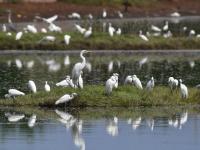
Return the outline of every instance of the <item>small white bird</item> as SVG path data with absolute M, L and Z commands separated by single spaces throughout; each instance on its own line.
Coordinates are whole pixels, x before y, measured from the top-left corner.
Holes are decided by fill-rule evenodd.
M 35 63 L 33 60 L 31 60 L 27 62 L 26 65 L 28 69 L 34 68 L 33 67 Z
M 142 30 L 140 30 L 139 33 L 139 37 L 143 40 L 147 42 L 150 40 L 146 37 L 148 36 L 145 36 L 142 32 Z
M 178 80 L 173 77 L 169 77 L 168 80 L 168 84 L 171 90 L 172 92 L 172 90 L 177 88 L 178 86 Z
M 196 33 L 195 30 L 191 29 L 193 30 L 190 30 L 189 35 L 190 36 L 195 36 Z
M 116 83 L 114 84 L 114 88 L 118 88 L 118 82 L 119 74 L 117 73 L 113 73 L 113 77 L 115 78 Z
M 47 29 L 45 28 L 41 28 L 41 33 L 47 33 Z
M 50 92 L 50 85 L 46 82 L 48 81 L 45 81 L 45 85 L 44 88 L 46 92 Z
M 168 21 L 166 21 L 164 26 L 163 27 L 163 31 L 167 31 L 169 29 L 169 25 Z
M 5 24 L 3 24 L 2 27 L 2 32 L 7 32 L 7 28 Z
M 102 17 L 105 18 L 107 17 L 107 13 L 105 9 L 103 9 Z
M 136 87 L 137 88 L 142 90 L 143 89 L 140 79 L 135 75 L 132 76 L 133 82 Z
M 111 38 L 112 37 L 113 37 L 115 31 L 114 26 L 113 28 L 111 23 L 109 23 L 108 31 Z
M 30 80 L 28 82 L 28 87 L 31 92 L 36 93 L 37 91 L 37 89 L 34 81 Z
M 9 122 L 17 122 L 25 117 L 25 115 L 24 114 L 20 115 L 15 114 L 5 113 L 5 115 L 8 119 Z
M 81 19 L 81 15 L 79 13 L 75 12 L 71 13 L 73 14 L 68 15 L 69 18 L 76 19 Z
M 48 28 L 50 32 L 55 32 L 62 33 L 62 28 L 52 23 L 50 24 L 49 24 Z
M 65 36 L 64 34 L 64 41 L 66 45 L 69 45 L 71 37 L 71 36 L 66 34 Z
M 121 11 L 117 11 L 119 18 L 123 19 L 121 18 L 123 18 L 123 13 L 122 15 Z
M 16 59 L 15 62 L 17 68 L 20 69 L 23 67 L 22 61 L 20 59 Z
M 187 99 L 188 97 L 188 89 L 186 85 L 182 83 L 182 81 L 183 80 L 179 79 L 180 85 L 180 91 L 182 99 Z
M 146 88 L 148 91 L 152 91 L 155 85 L 154 80 L 153 76 L 152 78 L 151 76 L 151 80 L 148 81 L 146 87 Z
M 84 37 L 87 38 L 91 36 L 92 34 L 92 27 L 88 27 L 90 28 L 84 33 Z
M 38 42 L 46 41 L 50 42 L 54 42 L 56 39 L 56 37 L 54 36 L 45 36 Z
M 71 62 L 70 61 L 69 55 L 66 55 L 64 59 L 64 65 L 66 66 L 70 65 Z
M 105 86 L 105 90 L 106 94 L 109 94 L 107 95 L 111 94 L 114 87 L 116 83 L 116 78 L 113 76 L 111 76 L 106 82 Z
M 112 72 L 113 68 L 113 61 L 110 61 L 108 65 L 108 72 Z
M 157 32 L 161 32 L 161 29 L 158 27 L 154 25 L 151 25 L 151 30 Z
M 118 28 L 116 32 L 116 35 L 121 35 L 121 28 Z
M 77 97 L 77 93 L 72 93 L 71 95 L 67 94 L 64 95 L 55 102 L 55 105 L 62 104 L 60 103 L 65 103 L 69 101 L 70 101 L 75 98 L 76 95 Z
M 147 63 L 148 59 L 148 57 L 146 57 L 142 58 L 139 62 L 139 68 L 141 69 L 144 64 Z
M 83 88 L 83 82 L 82 73 L 84 72 L 81 72 L 81 73 L 78 80 L 78 85 L 82 90 Z
M 86 29 L 77 24 L 75 24 L 75 26 L 76 30 L 82 34 L 85 34 L 83 33 L 87 30 Z
M 180 17 L 181 16 L 180 13 L 176 12 L 172 13 L 169 15 L 172 17 Z
M 124 84 L 132 84 L 133 82 L 132 75 L 128 75 L 125 79 Z
M 11 97 L 15 98 L 17 96 L 24 96 L 26 94 L 18 90 L 14 89 L 9 89 L 8 91 L 8 95 Z
M 35 126 L 36 120 L 36 115 L 34 114 L 29 118 L 28 122 L 28 126 L 31 128 Z
M 70 80 L 71 82 L 70 76 L 66 76 L 66 79 L 63 80 L 57 83 L 56 82 L 56 86 L 66 87 L 70 87 Z
M 12 36 L 12 33 L 11 32 L 7 32 L 6 35 L 8 36 Z
M 36 19 L 40 19 L 45 22 L 49 24 L 53 23 L 58 17 L 58 15 L 54 15 L 54 16 L 47 18 L 43 18 L 39 16 L 35 16 Z
M 93 15 L 91 14 L 92 13 L 88 14 L 88 19 L 92 20 L 93 19 Z
M 23 34 L 23 32 L 21 31 L 17 33 L 15 39 L 16 40 L 20 40 Z
M 34 33 L 37 33 L 37 28 L 33 25 L 27 25 L 26 29 L 27 29 L 28 32 L 36 34 Z

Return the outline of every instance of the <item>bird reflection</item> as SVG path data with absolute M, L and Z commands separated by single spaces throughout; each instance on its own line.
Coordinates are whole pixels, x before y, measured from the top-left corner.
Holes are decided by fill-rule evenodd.
M 36 115 L 34 114 L 29 118 L 28 122 L 28 126 L 31 128 L 35 126 L 36 120 Z
M 142 119 L 143 118 L 139 117 L 135 119 L 132 123 L 132 129 L 135 130 L 140 126 Z
M 148 126 L 149 126 L 152 132 L 154 129 L 154 119 L 147 119 L 146 121 Z
M 179 118 L 173 119 L 175 120 L 169 119 L 168 122 L 169 126 L 173 126 L 171 127 L 182 129 L 182 126 L 187 122 L 188 118 L 188 112 L 186 111 L 187 112 L 183 112 L 180 116 Z
M 118 130 L 118 118 L 116 117 L 114 117 L 113 120 L 110 121 L 106 128 L 107 133 L 112 136 L 117 136 L 119 131 Z

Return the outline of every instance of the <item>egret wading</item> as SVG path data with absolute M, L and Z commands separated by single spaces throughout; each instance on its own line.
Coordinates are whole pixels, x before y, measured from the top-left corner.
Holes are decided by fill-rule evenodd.
M 82 60 L 82 62 L 79 62 L 75 64 L 72 70 L 72 80 L 74 84 L 74 87 L 80 87 L 79 82 L 79 78 L 81 74 L 81 72 L 83 72 L 84 67 L 85 69 L 86 63 L 86 58 L 82 55 L 91 51 L 83 50 L 80 52 L 80 56 Z

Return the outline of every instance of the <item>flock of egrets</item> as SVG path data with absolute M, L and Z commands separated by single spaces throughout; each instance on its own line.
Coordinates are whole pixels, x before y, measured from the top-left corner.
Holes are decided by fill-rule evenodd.
M 48 29 L 43 27 L 39 29 L 33 24 L 37 24 L 35 23 L 26 25 L 23 29 L 20 30 L 16 28 L 14 24 L 11 19 L 11 11 L 9 11 L 8 18 L 8 23 L 2 25 L 2 31 L 6 33 L 7 36 L 12 36 L 13 32 L 12 31 L 16 32 L 16 34 L 14 34 L 15 38 L 17 41 L 21 40 L 24 34 L 29 33 L 35 34 L 39 33 L 43 33 L 45 34 L 42 39 L 39 40 L 38 43 L 45 42 L 45 41 L 50 42 L 55 42 L 56 40 L 56 36 L 50 34 L 53 32 L 62 33 L 63 31 L 62 27 L 58 26 L 55 22 L 58 18 L 58 14 L 48 18 L 44 18 L 39 16 L 35 16 L 35 19 L 44 21 L 48 25 Z M 169 24 L 167 20 L 164 25 L 165 26 L 159 27 L 152 24 L 150 28 L 150 30 L 145 33 L 144 34 L 142 30 L 139 31 L 139 37 L 144 41 L 148 42 L 151 36 L 162 36 L 165 38 L 169 38 L 173 36 L 173 35 L 169 28 Z M 119 27 L 114 27 L 111 22 L 106 22 L 106 21 L 102 23 L 103 32 L 108 31 L 108 36 L 112 37 L 116 35 L 118 36 L 122 34 L 123 32 L 121 28 Z M 87 30 L 85 27 L 84 27 L 77 23 L 75 23 L 74 26 L 77 32 L 78 32 L 83 35 L 84 38 L 89 38 L 93 34 L 93 30 L 92 23 Z M 187 32 L 189 37 L 190 36 L 200 38 L 200 34 L 197 34 L 195 30 L 193 29 L 189 29 L 188 27 L 184 26 L 182 30 L 186 33 Z M 67 17 L 75 19 L 81 20 L 81 16 L 78 12 L 74 12 Z M 71 36 L 72 35 L 66 34 L 65 34 L 63 38 L 65 44 L 68 45 L 70 44 Z M 181 15 L 177 12 L 171 14 L 171 17 L 176 17 L 177 19 Z M 105 19 L 108 15 L 105 9 L 102 13 L 102 18 Z M 124 16 L 119 10 L 117 13 L 121 20 Z M 93 20 L 93 17 L 94 18 L 92 14 L 88 14 L 88 19 Z
M 83 55 L 87 53 L 92 51 L 83 50 L 80 52 L 80 56 L 82 60 L 82 61 L 75 64 L 72 70 L 71 77 L 67 75 L 66 79 L 60 82 L 56 83 L 56 86 L 69 87 L 74 88 L 78 88 L 83 89 L 83 77 L 82 79 L 83 70 L 86 66 L 86 59 Z M 172 92 L 175 89 L 181 88 L 180 89 L 181 98 L 186 99 L 188 98 L 188 89 L 185 84 L 183 84 L 181 79 L 179 80 L 176 79 L 172 77 L 169 77 L 168 82 L 169 86 Z M 117 73 L 113 73 L 113 75 L 106 81 L 105 86 L 105 92 L 107 95 L 111 95 L 113 91 L 113 89 L 118 88 L 118 78 L 119 74 Z M 123 84 L 130 84 L 134 86 L 139 90 L 143 90 L 143 87 L 141 82 L 139 78 L 135 75 L 128 75 L 125 80 Z M 64 95 L 56 101 L 55 100 L 55 105 L 65 103 L 71 100 L 78 95 L 76 94 L 78 93 L 73 93 L 71 94 L 66 94 Z M 26 94 L 16 89 L 9 89 L 8 92 L 9 93 L 4 96 L 7 98 L 14 98 L 17 96 L 22 96 Z M 153 76 L 147 83 L 146 86 L 146 90 L 150 92 L 152 91 L 155 85 Z M 35 85 L 34 81 L 30 80 L 28 83 L 28 87 L 31 91 L 32 93 L 36 93 L 37 91 L 36 85 Z M 46 92 L 50 92 L 51 90 L 50 85 L 49 85 L 46 80 L 44 87 L 44 88 Z

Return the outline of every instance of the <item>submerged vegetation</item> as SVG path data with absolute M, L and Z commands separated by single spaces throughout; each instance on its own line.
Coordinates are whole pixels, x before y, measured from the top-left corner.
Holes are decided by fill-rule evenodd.
M 200 94 L 199 90 L 193 88 L 189 88 L 189 99 L 181 99 L 180 96 L 179 90 L 175 91 L 172 94 L 168 87 L 157 86 L 152 92 L 148 92 L 145 90 L 139 90 L 134 87 L 130 86 L 122 86 L 114 90 L 110 96 L 105 95 L 104 86 L 90 85 L 85 86 L 83 90 L 78 89 L 64 88 L 57 88 L 53 90 L 49 93 L 43 92 L 39 92 L 35 94 L 29 94 L 25 96 L 19 97 L 15 99 L 4 99 L 0 100 L 0 106 L 30 106 L 55 107 L 55 101 L 62 96 L 67 93 L 76 92 L 79 96 L 66 104 L 66 106 L 71 107 L 81 107 L 79 108 L 88 107 L 122 107 L 145 106 L 168 106 L 183 105 L 187 105 L 200 104 Z M 60 107 L 65 106 L 65 104 L 61 104 Z
M 66 45 L 64 42 L 64 34 L 59 33 L 41 34 L 43 33 L 34 34 L 28 33 L 23 35 L 21 39 L 17 41 L 15 39 L 15 33 L 11 36 L 6 36 L 6 33 L 0 33 L 0 49 L 3 50 L 18 50 L 16 49 L 23 50 L 62 50 L 85 49 L 95 49 L 104 50 L 111 49 L 115 50 L 146 49 L 200 49 L 200 44 L 199 39 L 195 37 L 173 37 L 169 38 L 157 37 L 150 37 L 149 43 L 140 39 L 138 35 L 126 34 L 118 36 L 109 37 L 108 33 L 102 33 L 98 32 L 94 33 L 90 38 L 85 38 L 78 33 L 74 32 L 70 32 L 65 34 L 71 35 L 70 45 Z M 53 42 L 45 41 L 39 42 L 45 35 L 51 35 L 56 37 L 56 40 Z

